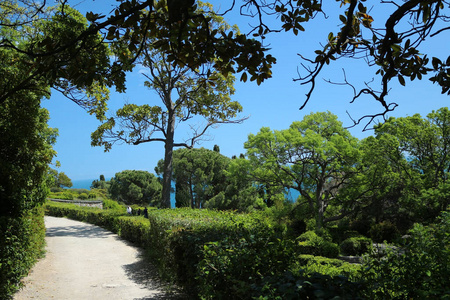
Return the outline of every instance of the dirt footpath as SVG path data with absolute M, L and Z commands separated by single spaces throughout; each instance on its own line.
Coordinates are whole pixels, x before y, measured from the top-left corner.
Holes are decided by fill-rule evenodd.
M 25 287 L 15 295 L 14 299 L 18 300 L 25 299 L 78 299 L 82 300 L 89 299 L 101 300 L 106 299 L 175 299 L 180 297 L 164 293 L 161 284 L 156 278 L 156 273 L 141 257 L 139 249 L 120 239 L 117 235 L 96 226 L 68 219 L 45 216 L 45 223 L 47 228 L 46 239 L 46 257 L 39 261 L 32 270 L 29 276 L 24 279 Z

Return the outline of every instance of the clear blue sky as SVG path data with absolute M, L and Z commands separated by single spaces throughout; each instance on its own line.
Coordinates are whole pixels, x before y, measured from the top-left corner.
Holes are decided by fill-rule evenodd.
M 345 67 L 348 80 L 361 88 L 364 81 L 370 81 L 373 77 L 362 60 L 356 61 L 343 60 L 327 66 L 317 82 L 316 89 L 308 105 L 301 112 L 299 108 L 305 99 L 309 86 L 303 86 L 292 80 L 298 76 L 296 71 L 301 70 L 298 52 L 313 59 L 315 49 L 320 49 L 319 43 L 324 42 L 330 31 L 336 32 L 339 24 L 336 8 L 329 9 L 329 18 L 325 19 L 321 16 L 306 25 L 306 32 L 296 36 L 291 33 L 276 33 L 269 36 L 265 43 L 269 44 L 271 49 L 270 53 L 278 59 L 273 71 L 273 78 L 259 86 L 251 82 L 243 83 L 237 81 L 235 85 L 236 92 L 232 99 L 240 102 L 244 110 L 241 116 L 250 116 L 248 120 L 239 125 L 223 125 L 209 132 L 210 140 L 196 146 L 212 149 L 215 144 L 220 146 L 221 153 L 229 157 L 246 152 L 243 146 L 249 133 L 256 133 L 264 126 L 277 130 L 286 129 L 294 121 L 298 121 L 311 112 L 330 111 L 338 116 L 345 126 L 349 126 L 353 123 L 347 115 L 346 110 L 355 118 L 382 109 L 371 98 L 362 98 L 356 103 L 350 104 L 353 93 L 349 87 L 332 85 L 321 79 L 329 79 L 336 82 L 342 82 L 343 78 L 342 68 Z M 136 146 L 123 144 L 114 146 L 110 152 L 105 153 L 102 148 L 90 146 L 90 134 L 101 124 L 94 117 L 89 115 L 82 109 L 55 91 L 50 100 L 43 100 L 43 106 L 50 111 L 50 126 L 59 128 L 59 137 L 54 148 L 58 153 L 56 160 L 61 162 L 60 172 L 65 172 L 72 180 L 97 179 L 101 173 L 108 178 L 123 170 L 145 170 L 153 172 L 157 162 L 163 157 L 164 143 L 153 142 Z M 440 95 L 440 88 L 427 80 L 408 82 L 406 87 L 394 84 L 389 99 L 400 104 L 390 116 L 400 117 L 419 113 L 423 116 L 432 111 L 448 105 L 448 96 Z M 119 94 L 112 91 L 109 103 L 109 115 L 126 102 L 133 103 L 160 103 L 158 97 L 151 91 L 143 86 L 144 77 L 136 72 L 127 76 L 127 93 Z M 68 0 L 69 4 L 80 10 L 83 14 L 87 11 L 108 13 L 117 2 L 112 0 Z M 431 41 L 423 44 L 422 50 L 446 58 L 450 44 L 449 35 L 441 37 L 439 41 Z M 237 24 L 243 33 L 248 31 L 248 23 L 253 21 L 233 13 L 225 18 L 231 24 Z M 362 132 L 363 126 L 358 126 L 350 130 L 355 137 L 363 138 L 372 132 Z M 225 9 L 229 1 L 210 1 L 217 7 Z M 186 134 L 183 129 L 175 132 L 176 137 L 181 138 Z

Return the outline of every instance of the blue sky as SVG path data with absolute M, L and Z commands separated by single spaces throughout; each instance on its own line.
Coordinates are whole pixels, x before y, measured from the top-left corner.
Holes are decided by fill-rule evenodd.
M 369 70 L 363 60 L 343 60 L 327 66 L 318 81 L 312 98 L 303 110 L 299 110 L 309 89 L 309 85 L 301 85 L 293 80 L 301 70 L 298 52 L 313 59 L 315 49 L 320 49 L 320 43 L 324 41 L 330 31 L 336 32 L 339 24 L 337 11 L 338 7 L 329 7 L 329 18 L 320 17 L 305 25 L 307 31 L 296 36 L 291 33 L 276 33 L 269 36 L 265 43 L 269 44 L 271 54 L 277 58 L 277 63 L 273 69 L 273 77 L 259 86 L 252 82 L 243 83 L 236 81 L 233 99 L 240 102 L 244 109 L 242 116 L 250 116 L 243 124 L 222 125 L 218 128 L 209 131 L 210 141 L 206 141 L 196 146 L 212 149 L 215 144 L 219 145 L 222 154 L 230 157 L 245 152 L 244 145 L 250 133 L 256 134 L 262 126 L 277 130 L 287 129 L 293 121 L 298 121 L 311 112 L 330 111 L 338 116 L 345 126 L 349 126 L 353 123 L 348 116 L 347 111 L 355 118 L 381 110 L 380 106 L 369 98 L 360 99 L 356 103 L 350 104 L 353 93 L 349 87 L 332 85 L 321 79 L 329 79 L 336 82 L 342 82 L 345 66 L 347 79 L 359 87 L 373 78 L 374 73 Z M 101 147 L 90 147 L 90 134 L 101 124 L 95 118 L 61 95 L 55 92 L 49 100 L 44 100 L 42 105 L 50 111 L 50 126 L 59 128 L 59 137 L 54 148 L 58 154 L 56 158 L 61 163 L 60 172 L 65 172 L 72 180 L 97 179 L 101 173 L 108 178 L 123 170 L 145 170 L 153 172 L 157 162 L 164 156 L 164 143 L 153 142 L 139 145 L 116 145 L 106 154 Z M 390 116 L 400 117 L 419 113 L 423 116 L 432 111 L 448 105 L 448 96 L 440 95 L 440 88 L 427 80 L 407 82 L 406 88 L 394 83 L 389 98 L 400 105 Z M 126 102 L 133 103 L 149 103 L 160 104 L 159 100 L 153 92 L 143 86 L 144 77 L 137 72 L 127 75 L 127 92 L 122 94 L 111 91 L 109 106 L 109 116 Z M 74 1 L 68 0 L 70 4 L 84 13 L 88 11 L 108 13 L 116 2 L 112 0 L 78 0 Z M 446 58 L 450 44 L 449 35 L 440 37 L 438 41 L 430 40 L 423 44 L 421 50 Z M 236 12 L 225 17 L 228 23 L 238 25 L 243 33 L 248 31 L 248 23 L 254 21 L 240 17 Z M 351 133 L 360 139 L 369 136 L 371 132 L 362 132 L 363 126 L 358 126 L 350 129 Z M 210 1 L 217 7 L 225 8 L 225 3 L 230 1 Z M 180 139 L 185 133 L 181 126 L 174 134 Z

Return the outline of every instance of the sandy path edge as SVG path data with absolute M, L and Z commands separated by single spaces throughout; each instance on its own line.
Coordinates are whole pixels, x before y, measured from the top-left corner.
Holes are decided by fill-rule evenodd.
M 181 299 L 180 295 L 167 294 L 162 290 L 162 285 L 157 278 L 155 270 L 142 257 L 140 249 L 133 246 L 129 243 L 120 239 L 117 235 L 97 226 L 73 220 L 46 216 L 45 220 L 46 228 L 46 256 L 37 262 L 27 277 L 22 280 L 26 286 L 14 296 L 14 300 L 31 299 L 109 299 Z

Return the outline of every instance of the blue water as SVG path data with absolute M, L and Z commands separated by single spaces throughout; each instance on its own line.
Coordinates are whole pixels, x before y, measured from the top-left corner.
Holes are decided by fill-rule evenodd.
M 89 190 L 92 183 L 94 179 L 84 179 L 82 180 L 72 180 L 73 186 L 70 188 L 77 189 L 87 189 Z

